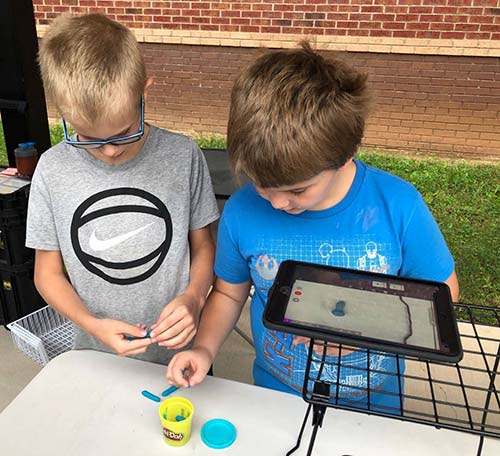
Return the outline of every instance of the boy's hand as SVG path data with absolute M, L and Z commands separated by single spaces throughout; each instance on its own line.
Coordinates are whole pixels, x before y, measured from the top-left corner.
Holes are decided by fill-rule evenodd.
M 326 356 L 331 356 L 338 357 L 339 353 L 339 345 L 330 342 L 326 351 Z M 293 336 L 292 349 L 297 345 L 305 343 L 309 347 L 311 339 L 307 337 L 301 336 Z M 347 355 L 355 351 L 357 349 L 354 347 L 349 347 L 342 345 L 341 356 Z M 316 354 L 322 356 L 323 354 L 323 346 L 320 344 L 315 344 L 313 349 Z
M 213 361 L 208 351 L 202 348 L 194 348 L 194 349 L 183 351 L 176 354 L 169 363 L 166 376 L 169 383 L 177 386 L 184 387 L 193 386 L 202 382 L 210 368 Z
M 156 323 L 151 326 L 151 339 L 153 343 L 173 349 L 178 349 L 183 347 L 191 341 L 196 334 L 201 308 L 199 301 L 190 295 L 186 294 L 181 294 L 173 300 L 165 307 Z
M 150 338 L 143 339 L 147 332 L 142 324 L 135 326 L 118 320 L 108 319 L 97 319 L 92 329 L 91 334 L 95 337 L 102 343 L 110 348 L 116 353 L 121 356 L 127 356 L 141 354 L 145 352 L 148 346 L 152 343 Z M 137 338 L 134 340 L 126 340 L 126 334 Z

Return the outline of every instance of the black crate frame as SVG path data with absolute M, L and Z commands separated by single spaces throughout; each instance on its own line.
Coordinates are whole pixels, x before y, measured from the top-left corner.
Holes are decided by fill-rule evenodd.
M 0 213 L 0 267 L 4 269 L 20 266 L 34 259 L 34 250 L 25 246 L 26 234 L 26 212 L 21 210 L 8 210 Z
M 31 313 L 47 305 L 36 289 L 33 278 L 34 276 L 34 269 L 33 262 L 28 262 L 25 264 L 11 268 L 0 267 L 0 324 L 5 326 L 10 323 Z
M 339 355 L 333 363 L 327 357 L 328 349 L 347 350 L 342 345 L 312 338 L 309 348 L 302 397 L 309 404 L 295 445 L 286 455 L 291 455 L 299 448 L 307 420 L 312 408 L 313 414 L 312 419 L 313 431 L 309 442 L 308 455 L 312 454 L 315 439 L 328 407 L 370 414 L 405 421 L 474 434 L 480 437 L 477 455 L 481 455 L 484 437 L 500 438 L 500 335 L 497 339 L 484 334 L 500 328 L 500 308 L 457 303 L 455 309 L 458 316 L 460 334 L 464 348 L 464 358 L 458 363 L 451 364 L 419 359 L 415 357 L 386 353 L 382 355 L 395 358 L 396 369 L 392 372 L 375 370 L 370 367 L 369 356 L 383 353 L 376 350 L 362 349 L 367 355 L 367 367 L 352 366 Z M 338 376 L 334 382 L 322 377 L 323 367 L 329 364 L 335 364 L 339 373 L 341 368 L 357 370 L 367 376 L 366 387 L 341 384 Z M 370 389 L 370 378 L 372 374 L 392 376 L 398 380 L 399 392 Z M 370 404 L 370 394 L 375 393 L 398 397 L 400 405 L 398 409 L 377 405 L 375 411 Z M 366 397 L 365 409 L 358 408 L 359 402 L 342 397 L 339 404 L 339 392 L 343 388 L 355 391 L 359 397 Z M 426 389 L 427 394 L 408 394 L 401 386 L 403 382 L 407 385 L 412 382 Z M 452 372 L 456 374 L 452 380 L 439 377 L 440 369 L 448 375 Z M 468 382 L 471 376 L 481 380 L 480 385 Z M 406 371 L 400 372 L 399 361 L 404 359 Z M 313 363 L 321 367 L 312 373 L 311 367 Z M 418 373 L 408 373 L 409 366 Z M 426 411 L 420 410 L 423 405 Z M 450 415 L 452 409 L 455 416 Z M 482 396 L 479 402 L 477 396 Z

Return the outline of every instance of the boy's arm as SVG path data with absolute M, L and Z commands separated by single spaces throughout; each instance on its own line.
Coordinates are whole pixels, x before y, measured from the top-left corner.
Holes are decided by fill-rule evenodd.
M 449 278 L 444 282 L 449 286 L 452 299 L 453 302 L 458 302 L 459 298 L 459 285 L 457 276 L 455 271 L 453 271 Z
M 215 247 L 210 224 L 200 229 L 190 231 L 189 238 L 191 257 L 190 280 L 185 292 L 168 303 L 160 315 L 157 322 L 151 326 L 151 334 L 152 342 L 173 349 L 181 348 L 191 341 L 196 333 L 200 313 L 205 303 L 208 292 L 213 282 L 213 264 L 215 252 Z
M 218 278 L 208 298 L 202 314 L 198 332 L 195 339 L 193 349 L 176 354 L 169 364 L 167 373 L 167 377 L 171 383 L 188 387 L 188 381 L 183 374 L 187 369 L 190 385 L 195 385 L 202 381 L 225 340 L 236 325 L 248 296 L 250 288 L 250 281 L 239 284 L 232 284 Z
M 145 352 L 147 347 L 152 342 L 148 339 L 138 339 L 130 342 L 124 338 L 124 333 L 139 338 L 144 336 L 145 331 L 137 327 L 124 322 L 108 319 L 98 319 L 86 307 L 65 275 L 62 257 L 60 251 L 36 250 L 34 280 L 37 289 L 46 302 L 57 311 L 119 354 L 124 355 L 131 355 Z
M 189 285 L 184 293 L 192 296 L 199 305 L 200 310 L 204 305 L 209 291 L 214 279 L 213 267 L 215 252 L 215 244 L 213 239 L 211 225 L 209 225 L 201 229 L 189 231 L 189 239 L 191 255 L 190 278 Z

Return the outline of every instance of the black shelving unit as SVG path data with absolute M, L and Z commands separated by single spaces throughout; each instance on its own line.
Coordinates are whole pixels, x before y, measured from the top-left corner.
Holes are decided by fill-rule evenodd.
M 422 360 L 417 358 L 364 349 L 367 361 L 365 366 L 349 364 L 348 358 L 340 356 L 335 358 L 327 356 L 329 349 L 347 350 L 340 344 L 312 339 L 309 349 L 302 397 L 309 404 L 295 445 L 286 455 L 291 455 L 299 448 L 304 430 L 312 409 L 312 431 L 307 455 L 311 455 L 318 430 L 329 407 L 359 412 L 479 435 L 478 456 L 482 453 L 484 437 L 500 438 L 500 308 L 463 304 L 454 304 L 458 317 L 459 329 L 465 357 L 458 363 L 452 364 Z M 328 364 L 338 370 L 346 369 L 367 379 L 362 386 L 339 384 L 338 376 L 334 382 L 324 373 Z M 397 379 L 398 391 L 385 391 L 379 387 L 371 388 L 371 380 L 375 374 Z M 375 370 L 370 365 L 371 355 L 382 355 L 394 358 L 392 370 Z M 373 393 L 390 396 L 393 404 L 398 403 L 398 407 L 371 406 L 370 397 Z M 404 360 L 405 369 L 400 368 Z
M 26 234 L 26 221 L 30 182 L 7 176 L 0 176 L 0 186 L 2 191 L 0 195 L 0 325 L 5 325 L 41 308 L 46 305 L 36 289 L 34 283 L 34 250 L 25 246 Z

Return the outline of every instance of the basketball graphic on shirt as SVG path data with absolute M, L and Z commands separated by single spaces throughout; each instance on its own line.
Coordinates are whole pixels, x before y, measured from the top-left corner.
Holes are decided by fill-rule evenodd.
M 127 187 L 106 190 L 93 195 L 80 204 L 73 216 L 71 227 L 71 242 L 76 255 L 84 267 L 92 273 L 111 283 L 125 285 L 141 282 L 155 273 L 161 265 L 167 254 L 172 240 L 172 225 L 170 213 L 162 201 L 155 196 L 141 189 Z

